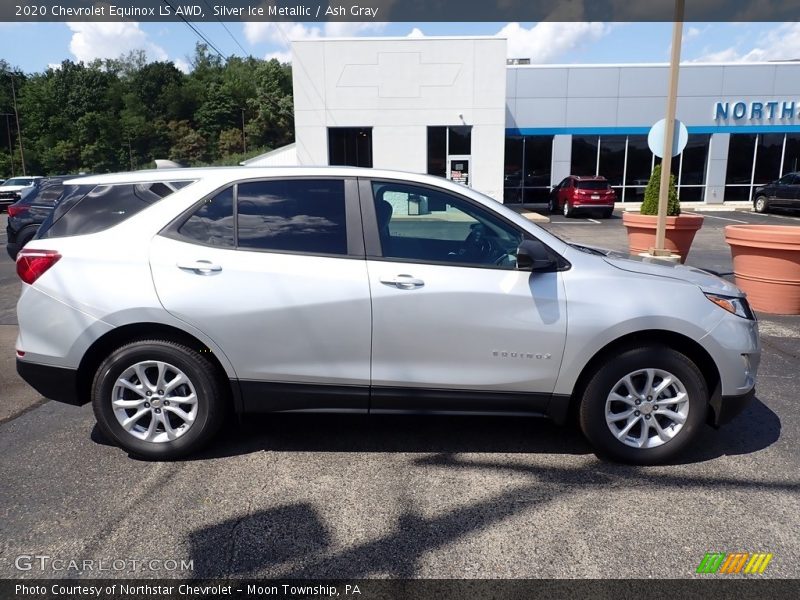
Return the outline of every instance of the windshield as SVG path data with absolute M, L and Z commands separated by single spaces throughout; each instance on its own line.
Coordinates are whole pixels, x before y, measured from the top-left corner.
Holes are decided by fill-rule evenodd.
M 11 178 L 4 182 L 1 186 L 28 186 L 33 182 L 33 178 Z

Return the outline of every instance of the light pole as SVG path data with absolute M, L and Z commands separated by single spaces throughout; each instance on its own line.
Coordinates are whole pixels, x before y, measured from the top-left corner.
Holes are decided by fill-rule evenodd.
M 242 116 L 242 133 L 243 149 L 243 153 L 245 153 L 246 155 L 247 149 L 246 145 L 245 126 L 245 108 L 241 108 Z
M 20 154 L 22 171 L 22 175 L 25 176 L 26 172 L 24 155 L 22 139 L 18 112 L 16 98 L 14 77 L 13 73 L 7 71 L 6 73 L 10 76 L 14 111 L 18 133 L 18 141 L 20 150 Z
M 653 254 L 658 256 L 664 253 L 666 218 L 671 170 L 671 162 L 673 146 L 679 69 L 685 0 L 676 0 L 669 72 L 669 84 L 667 100 L 663 156 L 662 161 L 655 246 Z
M 14 177 L 15 176 L 15 172 L 13 154 L 13 146 L 11 136 L 9 116 L 13 116 L 13 113 L 0 113 L 0 115 L 5 116 L 6 120 L 8 140 L 9 152 L 11 164 L 11 176 Z

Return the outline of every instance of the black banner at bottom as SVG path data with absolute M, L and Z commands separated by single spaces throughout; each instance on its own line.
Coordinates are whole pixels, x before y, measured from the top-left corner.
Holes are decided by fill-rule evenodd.
M 691 600 L 736 599 L 740 598 L 771 599 L 800 598 L 800 580 L 727 578 L 723 576 L 711 576 L 690 580 L 661 579 L 639 580 L 608 579 L 604 580 L 396 580 L 375 579 L 367 580 L 146 580 L 78 579 L 47 580 L 39 579 L 0 580 L 0 600 L 64 600 L 93 599 L 106 600 L 173 600 L 230 599 L 243 600 L 290 599 L 392 600 L 397 599 L 431 600 L 494 599 L 525 599 L 570 600 L 584 598 L 618 600 L 646 598 L 650 600 L 669 599 Z

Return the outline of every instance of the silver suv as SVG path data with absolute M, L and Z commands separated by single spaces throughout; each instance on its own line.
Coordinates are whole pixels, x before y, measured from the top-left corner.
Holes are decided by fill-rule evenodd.
M 561 423 L 576 415 L 584 432 L 599 454 L 642 465 L 670 460 L 700 434 L 706 422 L 716 426 L 734 417 L 752 397 L 760 352 L 757 324 L 743 294 L 727 281 L 693 268 L 637 259 L 563 241 L 495 201 L 468 188 L 425 175 L 352 168 L 244 168 L 240 167 L 143 172 L 85 177 L 68 183 L 62 202 L 17 259 L 17 270 L 24 283 L 18 306 L 17 370 L 43 396 L 81 406 L 91 400 L 101 431 L 133 455 L 163 460 L 196 451 L 216 433 L 226 412 L 311 412 L 539 415 Z

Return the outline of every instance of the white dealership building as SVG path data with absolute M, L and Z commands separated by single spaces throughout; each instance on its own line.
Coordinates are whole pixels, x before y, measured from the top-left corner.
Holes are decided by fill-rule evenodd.
M 507 58 L 506 41 L 496 37 L 314 39 L 292 43 L 296 139 L 294 148 L 249 162 L 295 162 L 302 165 L 358 165 L 429 173 L 455 179 L 504 202 L 542 202 L 552 186 L 569 174 L 606 176 L 624 201 L 640 201 L 655 160 L 647 144 L 647 131 L 666 114 L 667 64 L 537 65 Z M 800 62 L 728 64 L 690 63 L 681 65 L 677 116 L 689 130 L 688 146 L 672 161 L 681 200 L 712 203 L 750 199 L 754 187 L 800 169 Z

